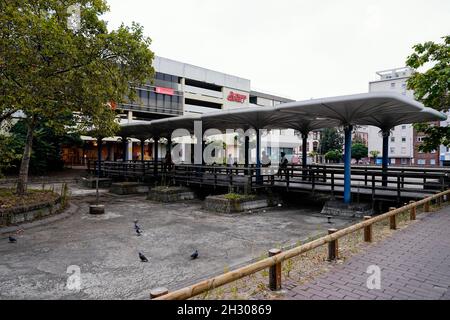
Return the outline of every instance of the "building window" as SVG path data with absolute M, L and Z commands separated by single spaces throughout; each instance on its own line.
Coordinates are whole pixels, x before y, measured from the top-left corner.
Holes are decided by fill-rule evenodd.
M 390 85 L 391 88 L 395 88 L 396 85 L 395 82 L 392 82 Z
M 425 165 L 426 164 L 426 160 L 424 159 L 418 159 L 417 162 L 417 164 L 421 165 Z
M 391 142 L 395 142 L 395 138 L 393 135 L 390 139 Z
M 435 159 L 430 159 L 430 165 L 436 165 L 436 163 Z
M 402 137 L 402 142 L 406 142 L 406 137 Z
M 390 153 L 395 153 L 395 147 L 390 147 Z
M 406 129 L 406 125 L 402 125 L 402 130 L 405 130 Z
M 408 162 L 406 158 L 402 158 L 401 160 L 401 164 L 404 165 L 408 164 Z
M 402 147 L 401 149 L 401 153 L 404 154 L 406 154 L 406 147 Z

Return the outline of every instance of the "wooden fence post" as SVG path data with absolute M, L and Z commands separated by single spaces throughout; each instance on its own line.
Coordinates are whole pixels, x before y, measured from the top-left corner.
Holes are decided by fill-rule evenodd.
M 410 220 L 416 220 L 416 206 L 413 206 L 410 210 Z M 408 202 L 411 204 L 415 202 L 415 201 L 412 200 Z
M 424 208 L 424 212 L 430 212 L 430 201 L 428 201 L 430 200 L 426 201 L 423 207 Z M 425 198 L 427 198 L 426 196 Z
M 372 242 L 372 223 L 364 228 L 364 241 L 367 242 Z M 372 218 L 369 216 L 364 216 L 364 220 L 368 220 Z
M 338 257 L 338 240 L 333 240 L 335 241 L 330 241 L 328 244 L 328 261 L 332 261 L 337 259 Z M 328 234 L 330 235 L 338 231 L 337 229 L 328 229 Z
M 396 213 L 395 215 L 390 216 L 390 229 L 393 230 L 397 229 L 396 217 Z M 395 210 L 397 208 L 393 207 L 391 207 L 390 206 L 389 211 Z
M 438 208 L 440 208 L 442 204 L 442 196 L 438 196 L 437 200 L 437 204 Z
M 273 266 L 269 268 L 269 286 L 270 290 L 275 291 L 280 290 L 281 288 L 281 262 L 277 263 Z M 273 249 L 269 250 L 269 257 L 274 256 L 283 252 L 279 249 L 274 248 L 276 249 Z
M 158 288 L 152 289 L 150 292 L 150 299 L 152 299 L 163 296 L 169 293 L 168 289 L 164 287 L 160 287 Z

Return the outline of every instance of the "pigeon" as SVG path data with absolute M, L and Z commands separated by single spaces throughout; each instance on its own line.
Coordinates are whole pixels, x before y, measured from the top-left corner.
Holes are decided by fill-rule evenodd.
M 138 228 L 135 229 L 137 236 L 140 236 L 142 234 L 142 230 Z
M 137 224 L 138 220 L 134 220 L 134 228 L 137 229 L 135 230 L 140 229 L 139 225 Z
M 196 251 L 190 255 L 192 256 L 190 256 L 193 261 L 195 259 L 198 258 L 198 250 L 194 250 Z
M 139 257 L 142 263 L 143 262 L 148 262 L 148 260 L 140 251 L 139 253 Z
M 10 236 L 9 237 L 9 243 L 16 243 L 17 241 L 14 237 Z

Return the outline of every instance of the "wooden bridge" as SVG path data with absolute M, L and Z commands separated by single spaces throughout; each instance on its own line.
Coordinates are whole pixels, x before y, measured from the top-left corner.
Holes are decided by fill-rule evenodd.
M 278 169 L 273 167 L 262 167 L 258 169 L 253 165 L 246 167 L 242 166 L 200 165 L 181 164 L 168 167 L 161 161 L 101 161 L 101 176 L 121 180 L 129 180 L 148 181 L 164 179 L 168 182 L 190 186 L 210 187 L 214 188 L 226 187 L 232 190 L 241 190 L 246 192 L 263 188 L 269 188 L 275 191 L 288 192 L 325 193 L 338 198 L 342 197 L 344 190 L 344 167 L 340 165 L 309 165 L 305 167 L 291 164 L 279 174 Z M 381 167 L 356 165 L 352 167 L 351 191 L 354 196 L 366 195 L 373 200 L 396 200 L 399 204 L 402 199 L 419 199 L 447 189 L 450 184 L 450 169 L 445 168 L 401 167 L 390 167 L 384 173 Z M 88 163 L 88 171 L 96 176 L 98 169 L 98 161 Z

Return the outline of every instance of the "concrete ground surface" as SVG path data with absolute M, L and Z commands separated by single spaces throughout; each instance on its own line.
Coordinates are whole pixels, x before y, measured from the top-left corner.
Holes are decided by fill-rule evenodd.
M 374 245 L 363 252 L 353 256 L 342 264 L 338 264 L 325 274 L 308 283 L 300 285 L 286 283 L 286 299 L 315 300 L 332 299 L 336 300 L 345 299 L 375 299 L 379 300 L 420 299 L 450 299 L 450 205 L 437 212 L 418 216 L 418 221 L 407 228 L 397 231 L 391 236 Z M 380 268 L 380 289 L 368 289 L 367 280 L 372 274 L 367 273 L 368 267 L 374 264 Z M 376 283 L 369 280 L 371 284 Z
M 352 222 L 348 220 L 333 218 L 333 224 L 328 224 L 326 218 L 318 214 L 320 207 L 280 207 L 248 213 L 230 215 L 207 212 L 201 209 L 201 201 L 197 200 L 168 204 L 157 203 L 146 200 L 144 195 L 132 196 L 116 196 L 102 192 L 100 201 L 106 205 L 106 214 L 101 216 L 88 215 L 88 202 L 94 203 L 95 197 L 72 185 L 72 194 L 79 196 L 72 200 L 73 213 L 64 219 L 49 223 L 41 222 L 17 235 L 17 243 L 8 243 L 7 234 L 0 235 L 0 299 L 147 299 L 151 288 L 165 286 L 172 290 L 220 273 L 259 257 L 275 246 L 290 245 L 325 232 L 330 227 L 341 228 Z M 69 278 L 73 281 L 74 270 L 80 268 L 81 290 L 69 290 L 66 285 Z M 136 235 L 132 224 L 136 218 L 143 231 L 142 237 Z M 141 263 L 138 257 L 139 250 L 149 259 L 149 263 Z M 199 259 L 191 261 L 189 256 L 196 248 L 199 252 Z

